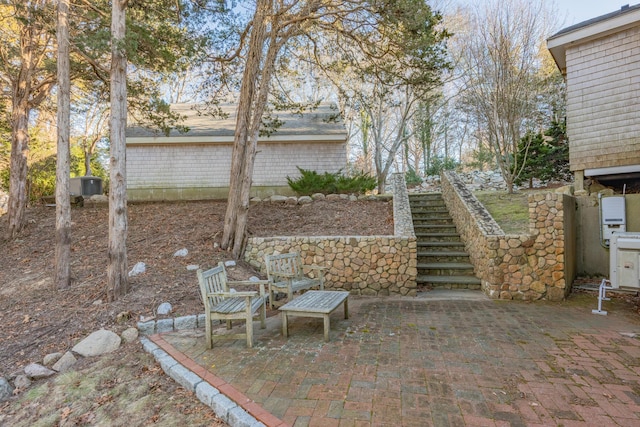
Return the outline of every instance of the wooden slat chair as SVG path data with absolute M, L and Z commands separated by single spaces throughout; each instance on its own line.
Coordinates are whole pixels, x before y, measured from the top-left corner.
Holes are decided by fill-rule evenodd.
M 266 313 L 266 304 L 265 285 L 268 281 L 228 281 L 224 265 L 220 262 L 217 267 L 204 271 L 200 268 L 197 273 L 201 294 L 205 308 L 206 322 L 206 340 L 207 348 L 211 349 L 213 339 L 240 339 L 246 337 L 248 347 L 253 347 L 253 319 L 259 316 L 261 323 L 261 328 L 265 329 Z M 214 320 L 226 321 L 228 330 L 232 328 L 231 320 L 244 320 L 246 324 L 246 333 L 212 335 L 212 324 Z M 259 291 L 230 292 L 229 285 L 259 285 Z
M 289 301 L 293 300 L 293 293 L 315 287 L 319 287 L 320 290 L 324 290 L 324 273 L 325 267 L 314 265 L 303 265 L 300 254 L 296 252 L 272 255 L 265 255 L 265 261 L 269 286 L 269 303 L 272 309 L 283 304 L 275 302 L 275 293 L 286 293 Z M 314 277 L 305 276 L 305 270 L 312 270 L 316 271 Z

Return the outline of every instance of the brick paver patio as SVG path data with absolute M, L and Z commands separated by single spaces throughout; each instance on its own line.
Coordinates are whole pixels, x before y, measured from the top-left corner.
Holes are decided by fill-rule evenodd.
M 212 350 L 205 349 L 204 330 L 174 332 L 152 337 L 160 346 L 184 356 L 181 361 L 187 367 L 204 367 L 220 385 L 219 389 L 254 413 L 269 412 L 269 416 L 257 417 L 268 425 L 319 426 L 640 426 L 640 317 L 631 305 L 621 300 L 606 303 L 609 314 L 605 316 L 590 314 L 597 302 L 593 295 L 577 294 L 564 303 L 531 303 L 491 301 L 479 294 L 473 299 L 441 298 L 434 292 L 415 298 L 350 297 L 350 319 L 345 320 L 339 309 L 331 318 L 331 342 L 324 343 L 322 319 L 295 318 L 291 321 L 289 339 L 282 338 L 279 316 L 269 317 L 265 331 L 256 327 L 256 346 L 249 350 L 243 340 L 217 342 Z

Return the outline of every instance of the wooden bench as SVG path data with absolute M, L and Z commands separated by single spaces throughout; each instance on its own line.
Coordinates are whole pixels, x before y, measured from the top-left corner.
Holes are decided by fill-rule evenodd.
M 275 299 L 275 293 L 286 293 L 289 302 L 293 300 L 293 293 L 312 288 L 317 286 L 320 290 L 324 290 L 324 273 L 325 267 L 314 265 L 303 265 L 300 254 L 296 252 L 284 253 L 286 254 L 268 255 L 265 256 L 265 261 L 269 284 L 269 304 L 272 309 L 277 305 Z M 304 274 L 306 270 L 312 270 L 316 272 L 313 278 Z
M 344 306 L 344 318 L 349 319 L 348 308 L 348 300 L 349 292 L 343 291 L 316 291 L 310 290 L 299 297 L 284 304 L 279 310 L 282 314 L 282 320 L 283 336 L 288 338 L 288 317 L 291 316 L 324 318 L 324 337 L 325 341 L 329 341 L 330 322 L 330 314 L 338 308 L 342 303 Z
M 253 347 L 253 319 L 257 317 L 261 322 L 261 329 L 266 328 L 266 300 L 265 287 L 266 281 L 228 281 L 224 265 L 220 262 L 217 267 L 204 271 L 199 269 L 197 273 L 201 294 L 205 308 L 206 322 L 205 328 L 207 348 L 212 348 L 212 339 L 237 339 L 246 337 L 248 347 Z M 244 320 L 246 324 L 246 333 L 212 335 L 212 324 L 214 320 L 226 321 L 228 330 L 232 328 L 231 320 Z M 230 290 L 229 285 L 259 285 L 259 293 L 255 291 L 238 292 Z

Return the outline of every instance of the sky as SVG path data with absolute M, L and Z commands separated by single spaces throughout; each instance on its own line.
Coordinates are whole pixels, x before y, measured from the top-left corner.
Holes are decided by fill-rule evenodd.
M 556 5 L 561 19 L 566 17 L 565 25 L 562 28 L 618 10 L 625 5 L 633 5 L 638 4 L 640 0 L 555 0 Z

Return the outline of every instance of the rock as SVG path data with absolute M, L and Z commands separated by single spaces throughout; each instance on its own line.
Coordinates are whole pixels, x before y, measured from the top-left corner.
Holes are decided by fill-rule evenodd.
M 250 203 L 254 203 L 253 204 L 262 202 L 262 200 L 258 197 L 253 197 L 250 199 Z
M 301 196 L 298 200 L 298 204 L 302 205 L 309 204 L 313 202 L 313 199 L 309 196 Z
M 55 371 L 48 368 L 39 364 L 33 363 L 28 365 L 24 368 L 24 372 L 29 378 L 34 379 L 38 379 L 47 378 L 55 374 Z
M 194 271 L 199 269 L 200 268 L 199 265 L 196 265 L 192 264 L 190 265 L 189 265 L 185 268 L 189 271 Z
M 293 196 L 287 198 L 285 202 L 285 203 L 289 205 L 297 205 L 298 203 L 298 199 L 295 197 L 291 197 Z
M 0 401 L 3 401 L 8 399 L 12 396 L 13 392 L 13 388 L 6 378 L 2 377 L 0 377 Z
M 67 351 L 52 367 L 52 369 L 58 372 L 66 372 L 70 370 L 73 365 L 77 362 L 76 358 L 71 352 Z
M 236 262 L 233 260 L 227 260 L 227 262 L 226 260 L 224 264 L 225 266 L 226 267 L 231 267 L 236 266 Z
M 184 248 L 175 252 L 173 256 L 176 257 L 186 257 L 188 254 L 188 249 Z
M 57 352 L 49 354 L 48 354 L 44 356 L 43 362 L 44 366 L 45 366 L 49 367 L 57 362 L 63 355 L 63 353 Z
M 72 351 L 84 357 L 87 357 L 100 355 L 114 351 L 119 348 L 121 342 L 121 338 L 113 332 L 102 329 L 92 333 L 73 347 Z
M 167 315 L 171 313 L 172 311 L 172 306 L 170 303 L 166 302 L 165 302 L 161 304 L 160 304 L 157 309 L 157 314 L 160 315 Z
M 339 194 L 330 194 L 326 196 L 326 200 L 334 201 L 338 200 L 341 200 L 341 195 Z
M 99 194 L 94 195 L 90 196 L 89 201 L 95 204 L 108 204 L 109 200 L 108 196 Z
M 146 266 L 144 262 L 139 262 L 134 265 L 134 266 L 132 270 L 128 273 L 128 276 L 135 276 L 146 272 Z
M 354 195 L 349 195 L 349 200 L 352 201 L 357 201 L 358 199 L 358 197 Z
M 253 276 L 249 277 L 248 281 L 255 282 L 257 282 L 261 280 L 261 279 L 256 276 Z
M 91 304 L 96 305 L 100 305 L 104 302 L 100 299 L 96 300 Z
M 283 203 L 287 201 L 287 197 L 286 196 L 278 195 L 274 195 L 269 198 L 269 199 L 271 203 Z
M 134 341 L 137 340 L 139 333 L 137 329 L 138 328 L 135 328 L 131 327 L 122 332 L 121 337 L 126 343 L 129 343 Z
M 22 375 L 17 375 L 13 382 L 16 389 L 20 390 L 24 390 L 28 388 L 31 384 L 31 380 L 25 375 L 20 374 Z
M 327 197 L 322 193 L 315 193 L 311 195 L 311 198 L 314 200 L 323 200 Z
M 133 317 L 132 316 L 131 312 L 127 311 L 123 311 L 123 312 L 118 313 L 116 317 L 116 322 L 119 323 L 123 323 L 131 319 Z
M 567 185 L 556 188 L 554 191 L 556 193 L 569 195 L 573 195 L 574 193 L 574 186 L 572 185 Z

